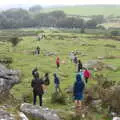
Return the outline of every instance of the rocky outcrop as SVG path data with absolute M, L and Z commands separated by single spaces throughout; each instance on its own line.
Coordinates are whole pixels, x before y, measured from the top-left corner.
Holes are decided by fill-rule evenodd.
M 0 110 L 0 120 L 15 120 L 15 118 L 13 117 L 14 116 L 9 113 L 1 109 Z
M 24 113 L 20 112 L 19 113 L 20 120 L 29 120 Z
M 117 71 L 118 68 L 112 65 L 108 64 L 106 64 L 102 62 L 99 60 L 90 60 L 85 64 L 83 65 L 84 67 L 92 70 L 98 71 L 104 69 L 108 69 L 113 71 Z
M 60 120 L 59 116 L 57 115 L 55 111 L 47 108 L 45 108 L 38 106 L 34 106 L 30 104 L 26 103 L 23 103 L 20 108 L 21 111 L 27 116 L 28 116 L 29 119 L 29 116 L 35 119 L 46 120 Z
M 8 69 L 4 66 L 1 64 L 0 65 L 0 93 L 7 91 L 11 88 L 16 84 L 19 83 L 20 79 L 19 78 L 19 71 L 15 71 L 15 70 Z

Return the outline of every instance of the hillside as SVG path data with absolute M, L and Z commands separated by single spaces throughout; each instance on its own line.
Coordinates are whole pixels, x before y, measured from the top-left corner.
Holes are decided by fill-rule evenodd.
M 106 16 L 113 15 L 118 16 L 120 15 L 119 10 L 120 12 L 120 6 L 118 5 L 88 5 L 84 6 L 70 6 L 58 7 L 46 8 L 41 11 L 44 12 L 48 12 L 56 10 L 63 10 L 66 14 L 70 14 L 74 15 L 72 14 L 86 16 L 97 15 L 101 15 L 101 14 Z

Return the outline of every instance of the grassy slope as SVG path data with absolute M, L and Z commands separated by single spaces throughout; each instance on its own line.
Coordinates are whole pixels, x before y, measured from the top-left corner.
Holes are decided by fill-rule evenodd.
M 119 16 L 120 15 L 119 10 L 120 12 L 120 6 L 106 6 L 102 5 L 104 6 L 100 5 L 102 6 L 74 6 L 68 7 L 70 6 L 66 7 L 50 8 L 43 9 L 42 13 L 43 12 L 50 12 L 56 10 L 63 10 L 65 13 L 75 15 L 89 16 L 94 15 L 106 15 L 104 16 L 113 15 Z
M 22 38 L 25 39 L 19 44 L 14 52 L 12 52 L 13 50 L 12 49 L 14 48 L 11 48 L 11 52 L 7 54 L 11 54 L 14 60 L 13 64 L 10 66 L 13 68 L 18 69 L 22 71 L 22 78 L 21 83 L 15 86 L 11 91 L 16 97 L 21 99 L 22 95 L 26 93 L 31 93 L 32 95 L 31 81 L 32 77 L 31 72 L 33 68 L 37 66 L 39 70 L 41 76 L 43 76 L 44 72 L 51 72 L 50 76 L 51 84 L 49 88 L 48 89 L 48 93 L 44 96 L 44 100 L 45 106 L 48 106 L 52 108 L 62 109 L 67 110 L 71 110 L 71 105 L 72 107 L 73 103 L 67 103 L 69 104 L 63 106 L 59 105 L 58 104 L 53 106 L 50 102 L 50 98 L 51 94 L 54 90 L 53 81 L 53 72 L 57 72 L 61 80 L 61 87 L 64 92 L 64 88 L 67 88 L 68 86 L 73 84 L 75 80 L 75 67 L 70 61 L 68 55 L 69 52 L 76 49 L 86 54 L 88 54 L 88 56 L 79 56 L 79 57 L 82 61 L 84 63 L 89 60 L 94 59 L 98 56 L 112 55 L 119 56 L 120 56 L 119 51 L 120 53 L 120 50 L 112 48 L 104 47 L 105 44 L 109 44 L 116 45 L 118 49 L 119 47 L 120 49 L 120 42 L 111 40 L 94 39 L 91 39 L 85 38 L 90 35 L 83 34 L 65 33 L 55 33 L 52 31 L 47 31 L 46 34 L 48 36 L 48 39 L 38 42 L 36 41 L 36 37 L 26 37 Z M 66 64 L 62 64 L 60 69 L 58 72 L 56 69 L 55 61 L 56 57 L 54 56 L 48 57 L 50 56 L 43 56 L 43 54 L 39 56 L 32 56 L 31 51 L 35 49 L 37 45 L 39 45 L 43 53 L 45 51 L 45 50 L 59 53 L 60 58 L 61 60 L 65 60 Z M 115 72 L 106 70 L 104 73 L 107 76 L 112 80 L 114 80 L 119 81 L 120 75 L 120 71 Z M 113 59 L 111 60 L 104 60 L 102 61 L 120 67 L 120 60 L 118 59 Z M 51 37 L 49 35 L 60 35 L 67 36 L 62 40 L 58 40 L 57 38 Z M 93 80 L 90 80 L 88 87 L 95 83 Z M 82 46 L 83 43 L 94 45 L 95 46 Z M 72 39 L 73 35 L 74 37 L 76 36 L 77 38 Z

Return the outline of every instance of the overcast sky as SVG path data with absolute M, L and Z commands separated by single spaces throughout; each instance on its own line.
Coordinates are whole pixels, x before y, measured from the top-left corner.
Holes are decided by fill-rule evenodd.
M 39 4 L 43 6 L 54 5 L 74 5 L 89 4 L 120 4 L 120 0 L 1 0 L 0 3 L 0 7 L 8 6 L 15 5 L 19 5 L 17 4 L 21 5 L 26 4 L 26 5 Z

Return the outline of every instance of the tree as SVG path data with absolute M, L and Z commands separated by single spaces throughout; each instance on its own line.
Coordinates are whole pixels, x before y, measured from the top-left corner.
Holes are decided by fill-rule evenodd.
M 97 25 L 97 24 L 96 20 L 92 19 L 90 20 L 88 20 L 86 24 L 86 28 L 95 29 Z
M 17 46 L 17 45 L 22 39 L 17 38 L 19 37 L 13 37 L 10 39 L 10 43 L 11 42 L 13 47 Z
M 36 5 L 29 8 L 30 13 L 31 12 L 40 12 L 42 8 L 40 5 Z
M 114 36 L 118 36 L 119 35 L 119 31 L 115 30 L 113 31 L 111 31 L 111 35 Z

